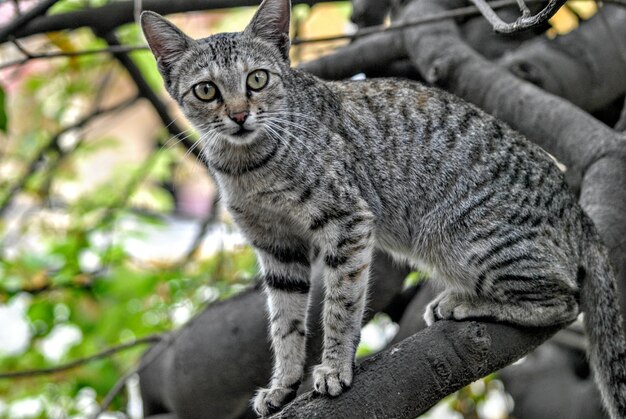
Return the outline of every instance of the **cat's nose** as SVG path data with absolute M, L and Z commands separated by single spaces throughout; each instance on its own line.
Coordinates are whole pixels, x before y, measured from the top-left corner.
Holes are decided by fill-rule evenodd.
M 229 114 L 230 119 L 237 123 L 239 125 L 243 125 L 249 115 L 249 113 L 245 111 L 241 112 L 238 112 Z

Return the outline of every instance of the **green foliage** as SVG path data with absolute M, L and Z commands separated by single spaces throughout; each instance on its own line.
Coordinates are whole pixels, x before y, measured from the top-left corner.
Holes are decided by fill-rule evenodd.
M 8 371 L 48 367 L 58 363 L 87 356 L 108 347 L 144 336 L 172 329 L 176 326 L 174 311 L 179 307 L 188 308 L 188 317 L 215 299 L 226 298 L 250 283 L 256 272 L 256 262 L 252 251 L 246 247 L 216 254 L 208 258 L 183 266 L 177 264 L 140 266 L 119 246 L 102 249 L 95 246 L 85 230 L 73 229 L 57 240 L 51 241 L 43 255 L 24 254 L 14 260 L 0 260 L 0 268 L 11 281 L 0 280 L 0 293 L 8 302 L 31 289 L 26 316 L 33 335 L 25 352 L 15 356 L 0 356 L 0 371 Z M 90 363 L 68 372 L 16 381 L 0 380 L 0 400 L 9 401 L 33 395 L 45 399 L 42 389 L 63 394 L 71 410 L 74 399 L 83 388 L 91 388 L 102 398 L 121 375 L 136 362 L 143 349 L 139 347 L 104 360 Z M 55 328 L 62 325 L 77 327 L 83 337 L 58 361 L 47 359 L 42 349 L 45 341 L 51 337 Z M 91 275 L 81 270 L 81 258 L 88 251 L 109 265 L 104 272 Z M 122 407 L 118 399 L 116 407 Z

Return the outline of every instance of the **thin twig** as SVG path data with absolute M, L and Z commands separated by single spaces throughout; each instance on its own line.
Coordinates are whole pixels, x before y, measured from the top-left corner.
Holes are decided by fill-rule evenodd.
M 535 15 L 530 16 L 523 12 L 521 16 L 515 22 L 507 23 L 501 20 L 492 7 L 486 0 L 470 0 L 479 10 L 483 16 L 492 26 L 495 32 L 502 33 L 514 33 L 537 26 L 545 22 L 550 18 L 564 5 L 567 0 L 549 0 L 548 5 Z
M 49 142 L 42 147 L 31 161 L 25 172 L 15 184 L 11 186 L 0 201 L 0 216 L 2 216 L 17 193 L 21 191 L 31 177 L 36 171 L 40 163 L 48 152 L 54 149 L 59 149 L 59 141 L 62 136 L 69 132 L 83 127 L 90 122 L 98 117 L 114 112 L 120 111 L 135 103 L 138 99 L 138 96 L 135 96 L 109 108 L 91 113 L 72 125 L 64 128 L 52 137 Z
M 111 347 L 98 353 L 91 355 L 87 357 L 78 359 L 59 366 L 37 369 L 0 373 L 0 379 L 8 379 L 30 377 L 52 374 L 73 369 L 77 367 L 96 360 L 108 357 L 117 353 L 143 344 L 156 343 L 164 339 L 166 335 L 162 334 L 153 334 L 126 343 Z
M 213 225 L 216 221 L 218 216 L 219 208 L 219 194 L 215 194 L 214 198 L 212 202 L 211 211 L 208 216 L 205 217 L 193 241 L 185 255 L 180 263 L 180 266 L 183 267 L 189 264 L 194 256 L 198 251 L 202 243 L 202 242 L 208 231 L 209 227 Z
M 519 8 L 522 13 L 523 16 L 526 17 L 531 15 L 531 12 L 527 5 L 526 5 L 524 0 L 517 0 Z
M 40 59 L 49 59 L 63 57 L 74 57 L 98 54 L 113 53 L 124 53 L 148 49 L 148 45 L 133 45 L 125 46 L 122 45 L 118 46 L 113 46 L 106 48 L 89 49 L 73 51 L 58 51 L 43 53 L 34 53 L 19 49 L 26 56 L 23 58 L 9 61 L 0 65 L 0 70 L 11 66 L 22 65 L 31 60 Z M 15 40 L 11 41 L 15 44 Z
M 133 367 L 122 376 L 118 380 L 107 394 L 101 403 L 97 412 L 91 418 L 95 419 L 105 411 L 123 388 L 126 383 L 133 375 L 137 374 L 152 363 L 165 349 L 169 348 L 179 335 L 180 331 L 176 331 L 164 336 L 161 340 L 166 342 L 157 348 L 153 348 L 151 352 L 144 356 L 140 363 Z

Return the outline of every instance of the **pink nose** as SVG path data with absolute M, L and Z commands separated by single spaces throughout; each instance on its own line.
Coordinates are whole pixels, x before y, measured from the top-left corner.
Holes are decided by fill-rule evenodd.
M 230 119 L 237 123 L 237 124 L 242 125 L 244 124 L 249 114 L 248 112 L 244 111 L 243 112 L 239 112 L 231 114 L 229 114 Z

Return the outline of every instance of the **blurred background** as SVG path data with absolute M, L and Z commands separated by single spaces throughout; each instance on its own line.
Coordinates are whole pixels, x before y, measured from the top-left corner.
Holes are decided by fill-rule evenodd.
M 48 17 L 117 3 L 109 0 L 63 0 L 54 2 L 17 0 L 0 2 L 0 31 L 5 37 L 0 48 L 0 372 L 26 371 L 25 376 L 0 378 L 0 418 L 88 417 L 98 411 L 98 405 L 117 384 L 122 388 L 110 400 L 109 411 L 100 417 L 143 417 L 136 375 L 123 378 L 137 363 L 147 343 L 155 342 L 161 333 L 180 327 L 209 303 L 228 298 L 253 284 L 257 268 L 254 255 L 218 204 L 215 187 L 193 149 L 196 136 L 163 89 L 152 55 L 144 49 L 141 31 L 134 21 L 114 25 L 117 29 L 106 40 L 89 28 L 54 31 L 13 39 L 1 31 L 46 2 Z M 513 402 L 496 378 L 489 377 L 444 400 L 425 417 L 507 417 Z M 335 2 L 313 5 L 296 5 L 293 10 L 293 35 L 303 40 L 350 33 L 357 29 L 349 20 L 352 10 L 351 2 Z M 194 38 L 220 32 L 242 30 L 254 12 L 254 6 L 206 11 L 192 11 L 167 16 Z M 358 356 L 365 356 L 383 348 L 393 338 L 398 326 L 382 314 L 365 327 Z M 595 2 L 573 2 L 552 18 L 546 37 L 568 32 L 597 11 Z M 345 39 L 331 42 L 301 42 L 291 50 L 294 65 L 319 56 L 349 42 Z M 129 347 L 68 369 L 41 371 L 121 345 Z M 407 278 L 407 285 L 422 278 L 415 272 Z M 125 51 L 122 60 L 111 54 Z

